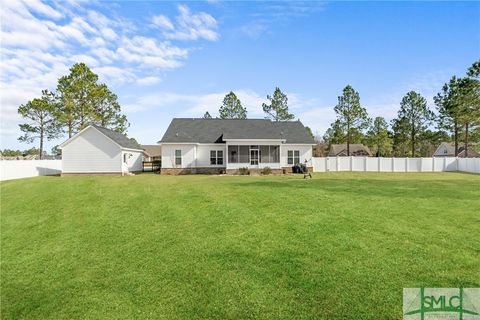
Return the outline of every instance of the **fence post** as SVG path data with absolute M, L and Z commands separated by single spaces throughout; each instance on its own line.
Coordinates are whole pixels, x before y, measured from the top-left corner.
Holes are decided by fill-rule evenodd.
M 350 171 L 353 171 L 353 156 L 350 156 Z
M 405 172 L 409 172 L 408 163 L 408 157 L 406 157 L 405 160 Z
M 392 164 L 391 162 L 392 166 L 391 171 L 394 172 L 395 171 L 394 168 L 394 157 L 392 157 L 391 160 Z
M 377 168 L 378 168 L 377 172 L 380 172 L 381 170 L 381 158 L 379 157 L 377 157 Z
M 336 157 L 336 170 L 338 173 L 339 169 L 339 160 L 338 162 L 339 157 L 337 155 Z
M 436 171 L 435 170 L 435 159 L 432 155 L 432 172 Z
M 444 157 L 443 162 L 443 170 L 441 171 L 446 171 L 446 157 Z M 455 159 L 457 159 L 456 162 L 457 164 L 458 162 L 458 158 Z

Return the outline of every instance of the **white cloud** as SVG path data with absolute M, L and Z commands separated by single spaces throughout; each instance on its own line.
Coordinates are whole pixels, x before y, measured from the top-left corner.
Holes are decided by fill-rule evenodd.
M 180 67 L 188 57 L 191 48 L 181 47 L 157 36 L 143 34 L 146 31 L 120 16 L 103 4 L 77 1 L 42 2 L 38 0 L 19 1 L 18 0 L 2 1 L 0 36 L 1 40 L 0 65 L 1 127 L 1 137 L 19 135 L 18 126 L 20 119 L 17 114 L 18 106 L 39 95 L 42 89 L 55 89 L 59 77 L 68 73 L 69 68 L 76 62 L 84 62 L 98 74 L 101 81 L 113 86 L 129 83 L 148 86 L 159 82 L 163 72 Z M 191 13 L 187 6 L 182 6 L 174 30 L 170 30 L 169 39 L 185 38 L 194 39 L 216 39 L 216 19 L 205 13 Z M 169 20 L 166 16 L 164 22 Z
M 139 78 L 136 82 L 140 85 L 147 86 L 156 84 L 160 82 L 161 80 L 161 78 L 160 77 L 152 76 L 147 76 L 149 77 Z
M 268 27 L 263 23 L 256 21 L 248 23 L 240 28 L 241 32 L 245 34 L 249 37 L 253 39 L 257 39 L 268 30 Z
M 28 7 L 34 11 L 43 15 L 54 19 L 58 19 L 62 17 L 63 16 L 62 14 L 51 7 L 45 4 L 38 0 L 29 0 L 24 2 Z
M 161 28 L 161 29 L 172 30 L 175 28 L 169 18 L 163 15 L 157 15 L 152 18 L 152 22 L 154 26 Z
M 303 18 L 323 10 L 327 7 L 325 2 L 317 1 L 286 1 L 282 2 L 267 1 L 260 3 L 255 6 L 256 11 L 249 16 L 253 19 L 238 29 L 238 31 L 255 40 L 261 37 L 262 35 L 271 33 L 272 27 L 278 27 L 278 25 L 287 25 L 295 19 Z
M 143 95 L 137 98 L 130 103 L 126 104 L 125 109 L 127 112 L 132 113 L 147 111 L 154 109 L 180 110 L 174 117 L 201 117 L 208 110 L 212 116 L 218 115 L 218 110 L 222 103 L 223 99 L 228 92 L 217 92 L 202 94 L 183 94 L 167 92 L 161 92 Z M 262 103 L 268 103 L 266 96 L 249 89 L 237 89 L 233 91 L 241 101 L 243 106 L 247 108 L 248 118 L 263 118 L 265 115 L 262 108 Z M 301 115 L 301 110 L 310 107 L 315 104 L 315 100 L 311 99 L 306 99 L 295 93 L 287 93 L 289 100 L 289 109 L 297 115 Z
M 215 41 L 219 39 L 219 35 L 217 31 L 217 22 L 215 18 L 205 12 L 191 13 L 187 5 L 178 5 L 179 14 L 175 20 L 175 25 L 166 17 L 162 15 L 154 16 L 152 20 L 153 25 L 164 30 L 163 34 L 167 39 L 174 40 L 194 40 L 203 39 L 211 41 Z

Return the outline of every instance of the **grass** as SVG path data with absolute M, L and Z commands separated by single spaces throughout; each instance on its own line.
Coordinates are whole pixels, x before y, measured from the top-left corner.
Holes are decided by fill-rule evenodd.
M 299 176 L 269 177 L 168 176 L 141 175 L 133 177 L 43 177 L 3 182 L 1 186 L 1 318 L 6 319 L 72 319 L 76 318 L 143 319 L 149 318 L 170 319 L 402 319 L 402 288 L 407 287 L 480 287 L 480 176 L 458 173 L 406 174 L 332 173 L 315 175 L 313 180 L 304 180 Z

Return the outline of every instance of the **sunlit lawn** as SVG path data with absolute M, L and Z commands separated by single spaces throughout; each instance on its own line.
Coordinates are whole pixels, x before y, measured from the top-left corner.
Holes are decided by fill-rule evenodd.
M 365 173 L 316 174 L 312 180 L 303 180 L 301 176 L 259 177 L 179 176 L 140 175 L 133 177 L 43 177 L 1 182 L 1 319 L 148 318 L 179 319 L 402 319 L 402 288 L 407 287 L 480 287 L 480 176 L 460 173 L 387 174 Z

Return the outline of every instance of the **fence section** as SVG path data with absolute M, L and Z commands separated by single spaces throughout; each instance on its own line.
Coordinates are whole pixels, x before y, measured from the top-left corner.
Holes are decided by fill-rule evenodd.
M 0 160 L 0 181 L 7 180 L 38 176 L 55 175 L 61 174 L 62 164 L 62 160 Z
M 325 172 L 354 171 L 377 172 L 432 172 L 455 171 L 460 171 L 476 173 L 480 173 L 480 158 L 431 157 L 429 158 L 385 158 L 363 157 L 314 157 L 312 159 L 314 172 Z
M 458 158 L 458 169 L 459 171 L 475 173 L 480 173 L 480 158 Z

